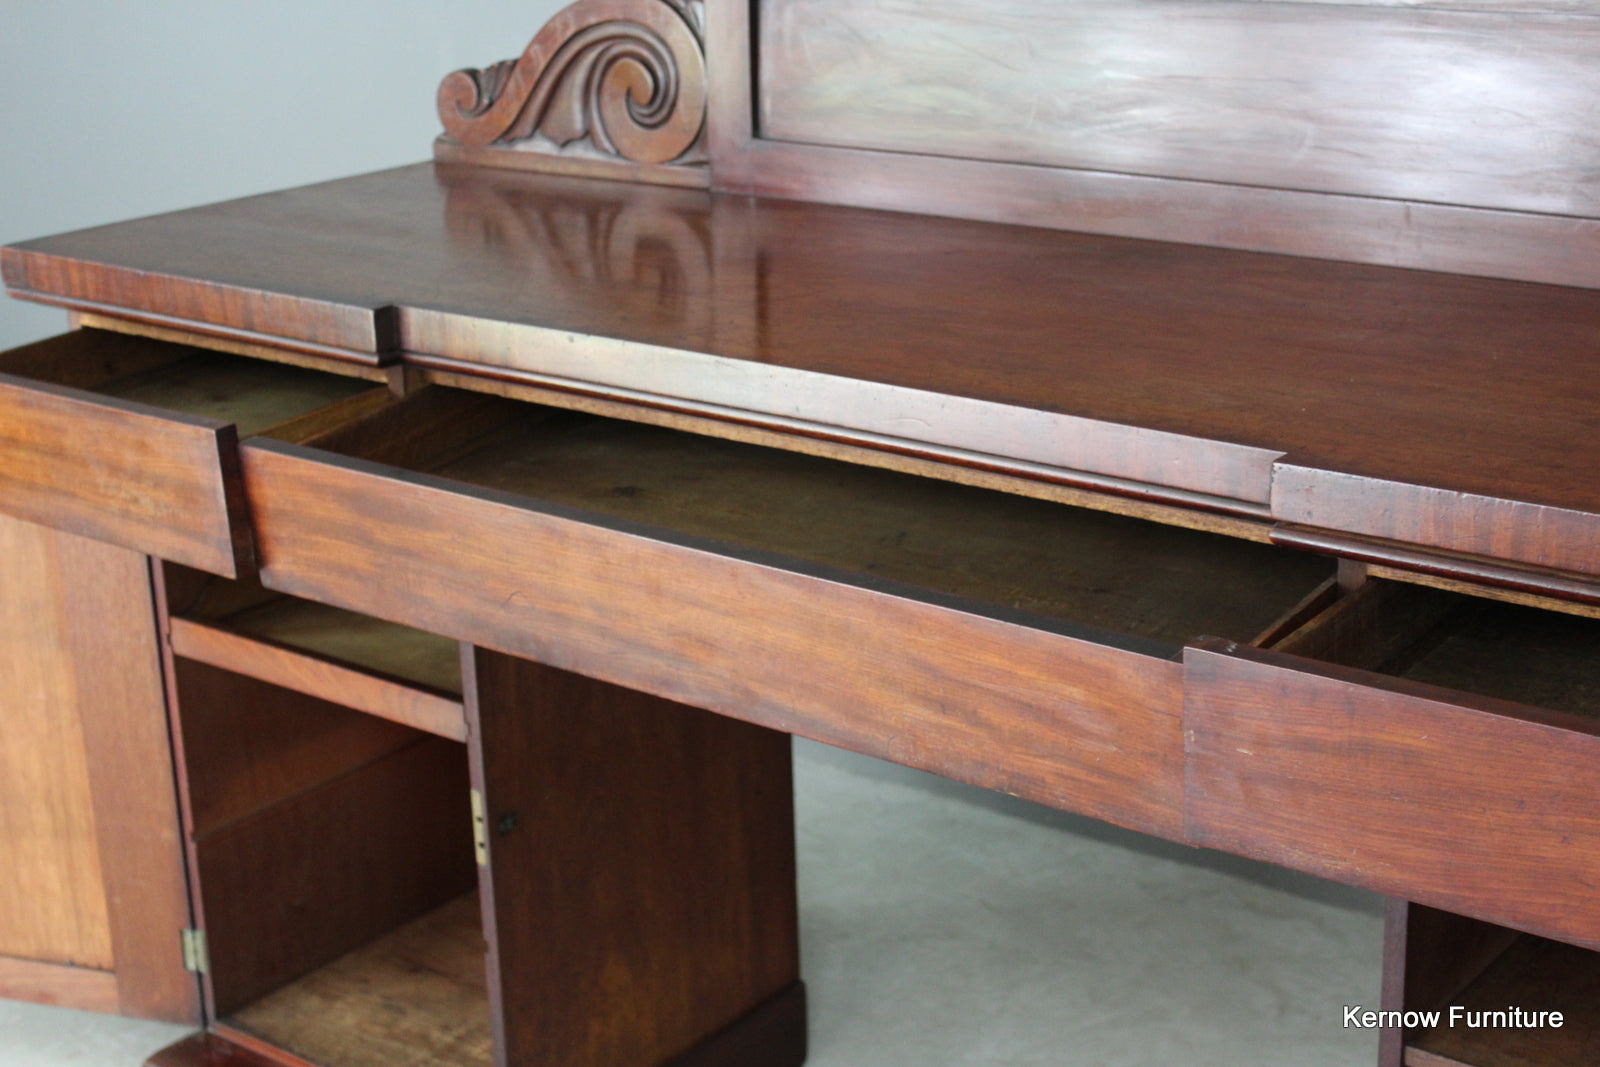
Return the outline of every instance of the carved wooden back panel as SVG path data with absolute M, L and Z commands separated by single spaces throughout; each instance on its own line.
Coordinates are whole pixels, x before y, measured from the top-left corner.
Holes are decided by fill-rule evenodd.
M 1600 21 L 1600 0 L 1345 0 L 955 0 L 935 5 L 899 0 L 705 0 L 579 0 L 538 34 L 520 61 L 451 76 L 440 89 L 447 133 L 439 157 L 485 161 L 711 187 L 731 191 L 1528 280 L 1600 287 Z

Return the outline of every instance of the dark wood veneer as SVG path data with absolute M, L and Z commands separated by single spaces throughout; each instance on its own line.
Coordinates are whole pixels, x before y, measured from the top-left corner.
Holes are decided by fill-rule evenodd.
M 734 556 L 531 506 L 501 492 L 462 493 L 456 484 L 263 441 L 245 458 L 267 584 L 735 716 L 1168 835 L 1178 830 L 1178 664 L 1154 654 L 1161 646 L 1102 637 L 1108 644 L 975 613 L 969 607 Z
M 547 388 L 968 464 L 1194 503 L 1193 492 L 1283 519 L 1393 537 L 1456 553 L 1508 553 L 1512 561 L 1583 571 L 1596 536 L 1594 472 L 1573 459 L 1595 450 L 1597 303 L 1590 291 L 876 212 L 537 175 L 414 167 L 36 243 L 82 260 L 84 272 L 146 270 L 182 255 L 198 284 L 240 259 L 228 235 L 249 232 L 256 283 L 265 292 L 299 291 L 315 281 L 360 301 L 396 307 L 396 336 L 422 361 L 515 376 Z M 1447 510 L 1482 499 L 1481 522 L 1446 521 Z M 1480 532 L 1491 520 L 1502 523 L 1492 544 Z
M 445 79 L 443 161 L 29 242 L 0 252 L 9 289 L 143 339 L 88 332 L 0 357 L 0 508 L 223 574 L 249 574 L 258 548 L 267 587 L 442 637 L 407 648 L 469 646 L 448 680 L 270 623 L 292 601 L 169 566 L 155 589 L 196 921 L 213 940 L 203 997 L 221 1035 L 177 1045 L 155 1064 L 295 1064 L 359 1048 L 393 1005 L 365 984 L 427 920 L 245 1009 L 244 1004 L 469 887 L 467 776 L 488 807 L 480 890 L 490 966 L 459 898 L 434 948 L 452 986 L 426 1028 L 461 1004 L 474 1021 L 452 1052 L 510 1062 L 799 1064 L 805 1011 L 797 973 L 787 731 L 791 731 L 1172 838 L 1249 854 L 1422 902 L 1393 906 L 1384 1006 L 1594 986 L 1594 956 L 1430 909 L 1429 904 L 1599 949 L 1600 654 L 1600 522 L 1600 229 L 1598 0 L 1263 2 L 870 4 L 859 0 L 579 0 L 537 34 L 522 59 Z M 175 846 L 145 858 L 122 835 L 102 846 L 117 968 L 21 976 L 151 1014 L 192 1002 L 193 982 L 153 957 L 173 920 Z M 95 703 L 149 702 L 158 680 L 138 555 L 82 556 L 120 635 L 74 619 L 70 640 L 108 673 L 72 678 Z M 162 765 L 160 721 L 127 713 L 84 721 L 99 824 L 171 826 L 112 753 Z M 1433 1034 L 1385 1037 L 1384 1064 L 1516 1063 L 1525 1052 Z M 360 1020 L 296 1047 L 297 1016 L 329 981 Z M 171 340 L 256 357 L 201 381 Z M 308 367 L 387 379 L 395 396 L 307 386 Z M 151 876 L 151 919 L 116 913 L 115 891 Z M 1183 530 L 1055 507 L 1049 497 L 1153 517 Z M 265 404 L 233 405 L 255 375 L 274 378 Z M 1554 1040 L 1545 1058 L 1592 1059 L 1581 1042 Z
M 484 797 L 489 833 L 483 916 L 490 943 L 491 1000 L 503 1063 L 579 1063 L 610 1067 L 663 1063 L 715 1063 L 716 1058 L 685 1054 L 728 1027 L 796 986 L 799 968 L 789 738 L 780 733 L 480 648 L 469 653 L 464 666 L 474 730 L 474 780 Z M 804 1055 L 804 1030 L 763 1027 L 749 1062 L 797 1067 Z
M 1186 824 L 1190 840 L 1587 946 L 1600 948 L 1600 924 L 1590 906 L 1600 828 L 1595 782 L 1600 760 L 1600 725 L 1594 720 L 1216 642 L 1185 650 Z

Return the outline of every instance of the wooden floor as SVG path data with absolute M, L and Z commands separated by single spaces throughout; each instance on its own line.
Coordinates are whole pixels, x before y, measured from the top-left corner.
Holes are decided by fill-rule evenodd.
M 348 1067 L 472 1067 L 493 1064 L 492 1041 L 479 906 L 476 894 L 469 894 L 265 997 L 226 1020 L 232 1026 L 314 1061 Z

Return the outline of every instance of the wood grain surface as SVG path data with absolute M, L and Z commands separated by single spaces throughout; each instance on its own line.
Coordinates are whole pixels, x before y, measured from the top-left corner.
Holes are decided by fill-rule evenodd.
M 349 1067 L 490 1067 L 494 1062 L 485 968 L 485 948 L 477 896 L 468 894 L 345 955 L 226 1017 L 226 1032 L 241 1031 L 313 1063 Z
M 1595 475 L 1579 459 L 1598 444 L 1590 413 L 1600 399 L 1593 344 L 1600 313 L 1590 291 L 771 200 L 468 168 L 409 168 L 34 243 L 80 259 L 85 271 L 151 270 L 178 253 L 197 285 L 247 258 L 266 292 L 320 282 L 396 308 L 396 334 L 421 358 L 453 358 L 555 389 L 1046 478 L 1118 479 L 1174 494 L 1200 492 L 1264 512 L 1275 496 L 1289 518 L 1306 506 L 1305 492 L 1331 492 L 1349 478 L 1380 491 L 1387 484 L 1417 488 L 1340 507 L 1318 494 L 1318 516 L 1344 530 L 1377 529 L 1384 503 L 1399 507 L 1397 537 L 1416 537 L 1438 550 L 1501 551 L 1501 541 L 1522 561 L 1548 560 L 1569 570 L 1587 563 L 1597 521 Z M 1497 503 L 1483 518 L 1504 520 L 1493 544 L 1483 544 L 1478 525 L 1450 524 L 1432 500 Z M 1311 489 L 1273 483 L 1303 471 Z
M 200 1018 L 200 992 L 193 975 L 184 969 L 174 933 L 190 926 L 191 914 L 184 867 L 181 819 L 175 801 L 176 769 L 167 718 L 160 638 L 157 628 L 151 561 L 138 552 L 62 534 L 59 540 L 66 626 L 73 651 L 76 699 L 79 703 L 118 984 L 119 1012 L 186 1023 Z
M 238 496 L 235 442 L 239 433 L 252 434 L 287 422 L 292 430 L 318 409 L 343 410 L 349 418 L 372 407 L 371 390 L 359 379 L 208 352 L 197 348 L 86 328 L 0 355 L 0 506 L 17 516 L 228 575 L 245 573 L 253 566 L 247 521 Z
M 269 585 L 688 703 L 1158 833 L 1177 831 L 1180 766 L 1178 664 L 1163 657 L 1172 646 L 1083 629 L 1037 617 L 978 613 L 978 604 L 722 546 L 682 543 L 593 514 L 579 515 L 505 494 L 263 440 L 251 447 L 245 461 Z
M 466 668 L 475 783 L 483 793 L 489 837 L 483 923 L 490 932 L 491 999 L 504 1063 L 579 1063 L 608 1067 L 665 1062 L 694 1048 L 795 983 L 799 967 L 790 742 L 787 735 L 480 648 L 471 652 Z M 748 1062 L 797 1065 L 804 1056 L 791 1047 L 762 1047 Z
M 422 737 L 416 730 L 340 705 L 179 655 L 172 666 L 182 724 L 190 831 L 198 840 L 412 745 Z
M 211 259 L 217 249 L 206 244 L 221 234 L 203 235 L 185 227 L 175 215 L 162 216 L 181 225 L 154 249 L 142 239 L 125 246 L 126 231 L 104 228 L 102 249 L 128 269 L 110 270 L 73 252 L 88 230 L 52 244 L 49 251 L 11 246 L 0 252 L 0 271 L 13 295 L 83 311 L 116 313 L 158 326 L 191 329 L 230 340 L 287 345 L 332 358 L 370 365 L 391 361 L 395 340 L 393 308 L 328 294 L 317 282 L 329 279 L 312 264 L 302 264 L 309 272 L 293 292 L 277 292 L 259 283 L 275 264 L 260 263 L 246 248 L 269 234 L 241 220 L 216 220 L 231 233 L 224 241 L 239 253 L 233 268 L 221 276 L 192 268 Z M 168 262 L 170 271 L 138 268 L 152 251 Z
M 283 1058 L 270 1055 L 231 1041 L 227 1038 L 210 1032 L 204 1032 L 189 1036 L 159 1051 L 146 1061 L 146 1067 L 302 1067 L 302 1064 L 288 1064 Z
M 417 673 L 434 675 L 431 661 L 442 651 L 454 660 L 456 643 L 404 627 L 300 601 L 310 610 L 298 613 L 298 626 L 287 634 L 281 614 L 271 621 L 279 624 L 267 638 L 256 628 L 213 624 L 182 618 L 171 619 L 171 640 L 175 654 L 216 666 L 458 741 L 465 741 L 465 719 L 458 693 L 452 695 L 448 688 L 412 680 Z M 399 670 L 375 669 L 362 660 L 374 660 Z
M 0 956 L 0 997 L 79 1010 L 113 1014 L 119 1012 L 120 1002 L 117 978 L 113 971 L 6 956 Z
M 1600 185 L 1592 180 L 1600 145 L 1582 116 L 1600 100 L 1600 20 L 1593 9 L 1556 14 L 1360 4 L 1051 2 L 958 0 L 933 7 L 854 0 L 763 0 L 758 12 L 758 122 L 762 137 L 785 141 L 1588 217 L 1600 216 Z
M 469 890 L 474 883 L 465 759 L 458 743 L 429 738 L 328 781 L 197 840 L 195 850 L 216 1012 L 222 1016 Z
M 61 571 L 60 552 L 62 534 L 9 517 L 0 517 L 0 563 L 4 592 L 0 599 L 0 673 L 6 681 L 6 728 L 0 754 L 0 849 L 8 858 L 8 875 L 0 880 L 0 955 L 109 971 L 114 964 L 77 687 L 76 672 L 65 614 L 73 609 Z
M 1525 565 L 1511 565 L 1480 556 L 1418 548 L 1403 543 L 1282 523 L 1273 526 L 1269 535 L 1274 543 L 1330 554 L 1364 567 L 1370 575 L 1430 585 L 1435 587 L 1600 618 L 1600 585 L 1578 574 Z
M 1562 507 L 1519 498 L 1467 492 L 1447 487 L 1421 485 L 1345 472 L 1310 469 L 1297 464 L 1278 463 L 1273 475 L 1272 514 L 1288 523 L 1333 529 L 1404 544 L 1443 549 L 1491 559 L 1600 577 L 1600 496 L 1575 499 L 1576 507 Z M 1551 439 L 1545 446 L 1558 456 L 1563 444 Z M 1505 468 L 1507 483 L 1520 473 Z
M 0 521 L 0 636 L 0 674 L 6 688 L 6 743 L 0 746 L 0 842 L 7 857 L 5 878 L 0 878 L 0 951 L 6 994 L 87 1009 L 184 1022 L 199 1019 L 198 991 L 176 948 L 177 931 L 188 925 L 188 906 L 147 560 L 132 552 L 3 517 Z
M 1593 720 L 1220 643 L 1185 649 L 1185 725 L 1187 744 L 1187 825 L 1191 840 L 1498 923 L 1592 947 L 1600 946 L 1600 925 L 1588 903 L 1596 872 L 1596 767 L 1600 757 L 1600 726 Z
M 231 576 L 250 569 L 249 526 L 237 490 L 236 432 L 226 421 L 172 412 L 0 373 L 0 505 L 15 516 Z
M 1540 181 L 1596 151 L 1584 117 L 1591 104 L 1567 95 L 1593 79 L 1562 72 L 1592 65 L 1596 23 L 1590 3 L 1361 4 L 1057 5 L 1023 2 L 932 11 L 909 5 L 751 3 L 747 0 L 709 0 L 706 46 L 713 77 L 709 124 L 715 187 L 729 191 L 1391 265 L 1586 285 L 1600 283 L 1600 220 L 1456 204 L 1593 198 L 1593 181 L 1580 168 L 1548 187 Z M 1481 129 L 1513 141 L 1547 131 L 1526 172 L 1483 152 Z M 788 131 L 814 141 L 798 144 L 767 128 L 834 114 L 842 98 L 856 115 L 888 114 L 866 130 L 844 115 L 834 128 Z M 1506 113 L 1472 109 L 1467 100 L 1511 99 L 1542 81 L 1553 90 Z M 777 11 L 804 25 L 816 11 L 837 16 L 788 35 Z M 761 114 L 773 97 L 801 105 L 797 114 Z M 902 151 L 832 145 L 853 135 L 863 144 L 899 144 Z M 1395 189 L 1391 197 L 1324 190 Z M 1052 166 L 967 156 L 1052 160 Z M 1474 32 L 1492 24 L 1501 31 L 1490 41 Z
M 1430 1028 L 1412 1037 L 1405 1063 L 1419 1067 L 1465 1064 L 1474 1067 L 1571 1067 L 1594 1062 L 1600 1054 L 1600 1024 L 1595 1005 L 1600 999 L 1600 971 L 1590 950 L 1526 935 L 1517 939 L 1449 1002 L 1471 1012 L 1502 1011 L 1518 1006 L 1525 1011 L 1560 1011 L 1564 1017 L 1561 1027 L 1467 1027 L 1464 1022 Z

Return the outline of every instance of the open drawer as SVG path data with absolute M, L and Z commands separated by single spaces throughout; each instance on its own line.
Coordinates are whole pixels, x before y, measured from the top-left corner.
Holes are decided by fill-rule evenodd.
M 236 441 L 260 432 L 296 438 L 383 404 L 388 394 L 366 380 L 94 329 L 85 329 L 0 354 L 0 509 L 22 518 L 232 577 L 253 567 L 249 525 L 238 484 Z
M 1221 632 L 1249 641 L 1332 573 L 1331 562 L 1262 544 L 760 447 L 435 387 L 305 446 L 255 439 L 240 451 L 267 586 L 374 615 L 593 677 L 1171 837 L 1181 832 L 1181 644 L 1199 633 Z
M 1194 842 L 1248 855 L 1549 937 L 1600 948 L 1600 649 L 1600 620 L 1395 583 L 1374 580 L 1269 653 L 1220 641 L 1185 650 L 1189 831 Z

